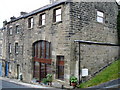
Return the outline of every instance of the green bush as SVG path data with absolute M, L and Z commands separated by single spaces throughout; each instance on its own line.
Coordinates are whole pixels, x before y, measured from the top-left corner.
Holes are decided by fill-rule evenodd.
M 47 78 L 43 78 L 42 81 L 42 83 L 47 84 L 48 83 L 48 79 Z
M 70 82 L 73 83 L 77 83 L 78 81 L 76 77 L 75 76 L 71 76 L 70 78 Z
M 48 74 L 46 75 L 48 82 L 52 82 L 52 74 Z

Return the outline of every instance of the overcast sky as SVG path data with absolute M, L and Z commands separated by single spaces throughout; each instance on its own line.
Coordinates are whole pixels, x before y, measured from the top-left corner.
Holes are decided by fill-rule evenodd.
M 47 5 L 45 4 L 49 4 L 49 0 L 1 0 L 0 3 L 0 29 L 2 27 L 3 23 L 4 19 L 5 20 L 9 21 L 9 18 L 13 16 L 17 17 L 21 15 L 20 14 L 21 11 L 30 12 L 41 7 L 42 6 Z M 120 0 L 116 0 L 116 1 L 120 1 Z

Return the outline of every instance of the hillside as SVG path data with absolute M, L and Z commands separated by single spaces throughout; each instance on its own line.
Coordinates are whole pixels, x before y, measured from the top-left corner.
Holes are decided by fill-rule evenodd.
M 93 86 L 98 85 L 105 82 L 119 78 L 120 78 L 120 59 L 116 61 L 109 66 L 97 75 L 95 77 L 88 81 L 79 85 L 79 88 L 85 88 Z

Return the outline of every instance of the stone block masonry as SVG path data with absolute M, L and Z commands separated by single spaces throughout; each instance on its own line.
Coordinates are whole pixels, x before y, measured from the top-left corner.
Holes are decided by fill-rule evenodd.
M 64 1 L 60 1 L 44 7 L 36 10 L 21 17 L 15 20 L 11 21 L 6 24 L 7 29 L 6 48 L 7 49 L 6 54 L 6 60 L 10 61 L 9 65 L 11 65 L 11 73 L 9 73 L 9 77 L 17 78 L 22 73 L 24 83 L 25 82 L 31 82 L 33 79 L 40 82 L 42 77 L 43 73 L 47 74 L 47 72 L 51 70 L 51 72 L 53 75 L 53 81 L 58 82 L 59 82 L 64 85 L 69 85 L 69 79 L 71 75 L 75 75 L 78 79 L 79 78 L 78 73 L 79 69 L 78 65 L 79 53 L 78 43 L 77 45 L 74 41 L 76 40 L 80 40 L 96 42 L 109 43 L 118 44 L 117 31 L 116 26 L 118 10 L 117 4 L 114 2 L 74 2 Z M 91 76 L 102 67 L 118 58 L 119 54 L 119 47 L 115 46 L 96 45 L 92 44 L 91 45 L 82 43 L 80 49 L 80 56 L 81 64 L 80 62 L 81 69 L 84 68 L 88 68 L 89 72 L 89 77 Z M 61 7 L 61 19 L 63 19 L 59 22 L 54 22 L 55 14 L 55 10 L 60 9 Z M 104 13 L 103 23 L 97 22 L 97 11 L 100 11 Z M 39 21 L 41 20 L 40 16 L 42 15 L 45 14 L 45 25 L 39 25 Z M 28 25 L 31 18 L 33 18 L 33 27 L 28 29 Z M 14 43 L 18 43 L 18 49 L 19 53 L 17 55 L 15 52 L 16 48 Z M 16 34 L 16 26 L 18 25 L 20 29 L 18 34 L 17 32 Z M 12 50 L 10 54 L 9 52 L 9 45 L 11 42 Z M 13 31 L 12 35 L 9 34 L 9 31 L 11 27 Z M 45 51 L 44 57 L 45 58 L 41 57 Z M 35 44 L 39 42 L 41 44 L 39 44 L 35 46 Z M 49 52 L 48 54 L 48 49 L 50 46 Z M 40 76 L 35 76 L 35 75 L 39 75 Z M 47 57 L 49 54 L 49 58 Z M 49 62 L 49 64 L 47 63 L 45 62 Z M 63 70 L 61 73 L 61 69 Z M 44 66 L 46 67 L 41 67 Z

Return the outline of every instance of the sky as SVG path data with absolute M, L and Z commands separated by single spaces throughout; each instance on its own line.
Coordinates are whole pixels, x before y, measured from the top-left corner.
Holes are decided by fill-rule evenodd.
M 10 17 L 15 16 L 16 17 L 20 16 L 20 12 L 22 11 L 26 12 L 30 12 L 43 6 L 49 4 L 49 0 L 1 0 L 0 3 L 0 27 L 1 29 L 3 25 L 3 21 L 7 20 L 8 22 L 10 19 Z M 116 1 L 120 1 L 120 0 L 116 0 Z

